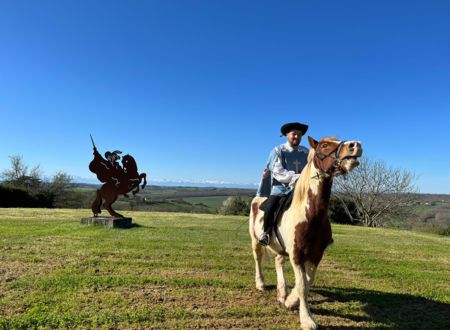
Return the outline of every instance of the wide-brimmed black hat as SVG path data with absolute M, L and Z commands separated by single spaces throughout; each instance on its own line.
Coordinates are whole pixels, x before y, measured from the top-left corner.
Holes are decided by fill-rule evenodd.
M 107 151 L 105 154 L 105 158 L 107 158 L 111 155 L 114 155 L 114 158 L 118 159 L 122 158 L 118 155 L 122 153 L 121 151 L 117 150 L 116 150 L 112 152 Z
M 282 135 L 286 135 L 287 134 L 293 130 L 297 130 L 302 132 L 302 136 L 303 134 L 304 136 L 308 129 L 308 125 L 296 122 L 292 122 L 294 123 L 288 123 L 284 124 L 281 128 L 281 131 Z

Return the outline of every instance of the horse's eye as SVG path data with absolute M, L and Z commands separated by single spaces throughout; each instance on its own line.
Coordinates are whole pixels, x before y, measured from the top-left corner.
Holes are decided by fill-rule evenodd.
M 327 148 L 328 146 L 328 144 L 326 143 L 322 145 L 322 148 Z

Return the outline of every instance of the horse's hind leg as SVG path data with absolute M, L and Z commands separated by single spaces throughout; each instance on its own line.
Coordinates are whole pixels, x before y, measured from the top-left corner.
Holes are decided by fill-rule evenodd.
M 101 207 L 102 199 L 100 189 L 97 189 L 96 196 L 96 198 L 92 204 L 91 208 L 93 212 L 95 218 L 96 217 L 101 213 Z
M 252 244 L 253 254 L 255 261 L 255 277 L 256 289 L 263 291 L 265 290 L 264 279 L 262 272 L 262 266 L 261 268 L 263 253 L 263 247 L 254 240 L 252 240 Z
M 117 198 L 117 196 L 112 199 L 113 200 L 109 199 L 105 199 L 105 201 L 103 204 L 108 211 L 111 216 L 119 218 L 123 218 L 123 215 L 118 213 L 112 209 L 111 204 L 115 202 Z
M 280 303 L 284 304 L 286 299 L 287 293 L 286 285 L 285 282 L 283 266 L 285 258 L 281 255 L 277 255 L 275 258 L 275 266 L 277 274 L 277 299 Z

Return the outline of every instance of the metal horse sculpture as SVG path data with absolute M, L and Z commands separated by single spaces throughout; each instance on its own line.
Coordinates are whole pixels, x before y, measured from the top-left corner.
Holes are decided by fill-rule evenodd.
M 139 184 L 143 181 L 141 189 L 144 189 L 146 185 L 146 173 L 139 174 L 137 168 L 136 162 L 132 156 L 127 154 L 122 159 L 122 167 L 119 163 L 121 151 L 105 152 L 106 159 L 101 156 L 94 143 L 92 138 L 94 159 L 90 162 L 89 167 L 90 171 L 96 174 L 99 181 L 104 183 L 101 188 L 97 190 L 96 198 L 92 205 L 92 212 L 96 218 L 101 212 L 101 208 L 102 204 L 112 217 L 123 217 L 122 215 L 114 211 L 111 206 L 117 199 L 120 194 L 128 197 L 127 193 L 132 192 L 134 196 L 140 190 Z
M 266 249 L 276 254 L 275 263 L 277 275 L 277 295 L 278 301 L 290 309 L 299 307 L 300 324 L 303 329 L 316 329 L 317 325 L 313 319 L 309 309 L 307 298 L 309 289 L 313 282 L 317 268 L 326 248 L 332 241 L 331 227 L 327 213 L 333 178 L 335 176 L 349 172 L 359 165 L 357 158 L 361 156 L 362 152 L 361 144 L 357 141 L 342 142 L 332 138 L 325 138 L 318 142 L 309 136 L 310 150 L 307 163 L 295 185 L 291 204 L 285 206 L 279 222 L 276 227 L 279 239 L 275 235 L 271 235 L 272 239 L 268 247 L 264 247 L 258 244 L 258 237 L 262 234 L 264 211 L 260 207 L 267 197 L 255 197 L 252 202 L 249 223 L 249 227 L 256 268 L 255 282 L 258 290 L 264 290 L 264 280 L 261 268 L 262 255 Z M 284 257 L 289 256 L 295 275 L 295 285 L 288 297 L 283 271 Z

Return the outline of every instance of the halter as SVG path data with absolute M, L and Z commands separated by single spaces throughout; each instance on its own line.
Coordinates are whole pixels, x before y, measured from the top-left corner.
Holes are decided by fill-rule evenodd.
M 341 141 L 336 148 L 332 151 L 328 153 L 327 153 L 320 151 L 316 151 L 314 157 L 315 159 L 316 157 L 321 161 L 322 161 L 329 157 L 333 159 L 334 159 L 333 167 L 331 168 L 335 169 L 340 166 L 341 162 L 341 159 L 339 159 L 339 153 L 342 147 L 346 141 Z M 313 179 L 317 179 L 324 178 L 328 177 L 330 174 L 319 169 L 319 173 L 317 173 L 317 175 L 312 177 Z M 318 155 L 323 156 L 325 157 L 319 159 Z

